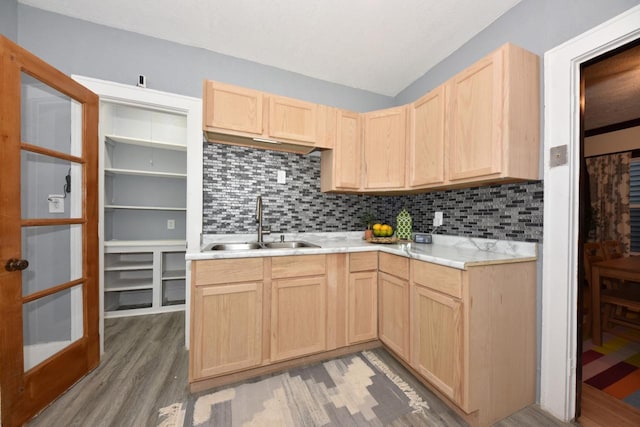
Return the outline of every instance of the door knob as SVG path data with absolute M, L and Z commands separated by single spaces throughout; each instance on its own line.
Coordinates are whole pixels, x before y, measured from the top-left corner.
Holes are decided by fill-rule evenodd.
M 23 259 L 19 259 L 11 258 L 13 259 L 9 259 L 5 265 L 5 269 L 10 272 L 15 271 L 20 271 L 24 270 L 29 266 L 29 262 L 27 260 Z

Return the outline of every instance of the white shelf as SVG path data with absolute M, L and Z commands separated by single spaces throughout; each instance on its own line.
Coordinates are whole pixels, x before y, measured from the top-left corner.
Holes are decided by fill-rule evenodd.
M 151 303 L 148 304 L 130 305 L 121 305 L 114 308 L 105 309 L 105 318 L 110 318 L 131 316 L 135 315 L 150 314 L 155 313 Z
M 163 272 L 162 276 L 162 280 L 172 280 L 185 279 L 186 277 L 186 271 L 184 270 L 175 270 L 171 271 L 167 271 Z
M 114 209 L 137 210 L 148 210 L 171 211 L 186 211 L 186 207 L 170 207 L 148 206 L 138 206 L 116 205 L 105 205 L 105 209 Z
M 110 280 L 108 286 L 107 284 L 105 288 L 105 292 L 112 292 L 125 291 L 136 290 L 153 289 L 153 284 L 151 278 L 144 278 L 142 279 L 130 279 Z
M 115 142 L 146 147 L 163 149 L 179 151 L 186 151 L 187 149 L 186 145 L 163 141 L 143 139 L 130 137 L 119 135 L 105 135 L 106 142 Z
M 186 240 L 166 240 L 109 240 L 104 242 L 105 248 L 129 247 L 151 247 L 144 249 L 149 249 L 149 253 L 153 247 L 164 246 L 174 246 L 178 249 L 186 249 Z M 109 253 L 120 253 L 118 252 L 106 251 Z
M 142 170 L 124 169 L 109 168 L 105 168 L 104 170 L 106 174 L 115 175 L 121 175 L 144 176 L 156 177 L 171 178 L 182 178 L 186 179 L 187 175 L 186 173 L 181 173 L 159 172 Z
M 149 270 L 153 269 L 153 262 L 151 261 L 146 262 L 134 261 L 119 261 L 106 264 L 104 270 L 107 271 L 120 271 L 143 270 Z

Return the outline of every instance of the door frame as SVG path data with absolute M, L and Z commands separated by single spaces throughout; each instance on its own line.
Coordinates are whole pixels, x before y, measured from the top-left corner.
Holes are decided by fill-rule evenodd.
M 544 182 L 544 233 L 546 237 L 543 246 L 541 317 L 540 406 L 561 420 L 568 421 L 574 418 L 576 407 L 576 386 L 578 267 L 580 140 L 580 67 L 582 63 L 628 43 L 640 37 L 640 6 L 637 6 L 545 53 L 544 60 L 544 97 L 545 101 L 543 158 Z M 550 160 L 552 156 L 559 166 L 551 167 Z M 566 155 L 566 163 L 561 159 Z
M 99 103 L 103 101 L 118 104 L 128 104 L 140 107 L 147 107 L 184 115 L 187 120 L 187 229 L 186 233 L 187 253 L 199 253 L 201 246 L 203 216 L 202 185 L 203 163 L 202 122 L 202 99 L 130 85 L 80 75 L 72 74 L 71 78 L 89 89 L 99 96 Z M 104 354 L 104 210 L 104 135 L 99 124 L 99 133 L 98 150 L 99 154 L 98 197 L 99 273 L 99 313 L 100 353 Z M 189 349 L 190 344 L 191 278 L 191 260 L 186 260 L 185 347 Z

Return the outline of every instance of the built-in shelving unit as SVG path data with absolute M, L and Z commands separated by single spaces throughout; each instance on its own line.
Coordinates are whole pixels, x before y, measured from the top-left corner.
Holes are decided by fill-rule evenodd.
M 107 100 L 101 101 L 101 119 L 100 132 L 104 155 L 104 291 L 105 317 L 112 317 L 183 309 L 186 297 L 185 255 L 186 247 L 186 222 L 187 134 L 185 114 L 151 106 L 143 102 Z M 177 272 L 167 277 L 165 271 Z
M 188 277 L 185 259 L 187 240 L 188 150 L 201 150 L 201 103 L 198 99 L 137 87 L 82 77 L 74 78 L 100 96 L 100 124 L 99 128 L 100 160 L 100 194 L 101 286 L 104 317 L 115 317 L 184 310 L 187 297 L 186 285 Z M 192 231 L 194 235 L 202 227 L 199 223 Z
M 108 318 L 123 315 L 145 314 L 149 312 L 171 311 L 183 308 L 185 303 L 186 278 L 184 241 L 176 240 L 164 241 L 113 241 L 105 242 L 104 286 L 105 298 L 105 312 Z

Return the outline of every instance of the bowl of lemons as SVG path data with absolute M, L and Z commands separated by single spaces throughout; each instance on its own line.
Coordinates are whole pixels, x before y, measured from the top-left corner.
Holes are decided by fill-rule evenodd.
M 394 237 L 393 238 L 394 230 L 391 225 L 382 223 L 377 223 L 372 226 L 373 235 L 374 237 L 368 240 L 373 243 L 396 243 L 398 239 Z

